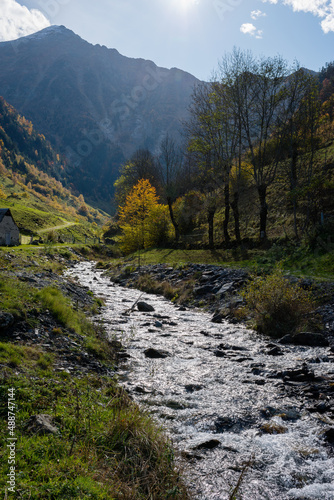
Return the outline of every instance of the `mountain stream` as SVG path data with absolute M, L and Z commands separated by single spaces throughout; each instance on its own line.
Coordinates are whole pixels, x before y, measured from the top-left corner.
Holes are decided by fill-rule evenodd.
M 178 307 L 165 299 L 115 285 L 89 262 L 74 265 L 67 273 L 104 300 L 105 304 L 96 320 L 103 323 L 111 338 L 121 340 L 129 356 L 118 368 L 119 381 L 135 401 L 147 408 L 164 428 L 176 447 L 186 459 L 186 472 L 193 498 L 200 500 L 228 500 L 239 481 L 239 498 L 246 500 L 334 499 L 334 451 L 324 439 L 325 430 L 333 427 L 333 413 L 321 411 L 328 404 L 328 396 L 318 394 L 317 407 L 310 409 L 311 404 L 307 392 L 314 391 L 318 380 L 327 380 L 333 388 L 334 360 L 329 348 L 294 346 L 279 347 L 242 326 L 228 323 L 212 324 L 210 315 L 200 311 Z M 155 307 L 153 312 L 141 312 L 135 308 L 127 315 L 123 314 L 139 299 Z

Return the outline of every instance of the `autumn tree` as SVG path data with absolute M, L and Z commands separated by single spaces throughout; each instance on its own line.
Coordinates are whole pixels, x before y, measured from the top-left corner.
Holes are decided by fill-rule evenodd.
M 125 202 L 124 206 L 119 208 L 119 224 L 122 231 L 121 242 L 121 247 L 124 252 L 128 253 L 158 244 L 166 237 L 168 229 L 167 216 L 167 207 L 163 205 L 159 205 L 156 190 L 147 179 L 140 179 L 127 196 Z
M 127 196 L 140 179 L 145 179 L 149 180 L 150 184 L 157 188 L 159 184 L 157 167 L 155 159 L 151 152 L 146 149 L 138 149 L 125 164 L 120 167 L 120 175 L 114 184 L 115 188 L 115 196 L 116 204 L 119 206 L 124 204 Z

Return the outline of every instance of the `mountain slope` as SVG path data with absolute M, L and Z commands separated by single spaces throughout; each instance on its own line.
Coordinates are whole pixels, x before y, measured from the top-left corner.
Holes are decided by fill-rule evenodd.
M 197 79 L 190 74 L 174 68 L 170 70 L 159 68 L 152 62 L 141 59 L 133 59 L 122 56 L 116 50 L 90 44 L 64 27 L 52 26 L 36 34 L 11 42 L 0 43 L 0 94 L 31 121 L 44 135 L 66 155 L 72 167 L 69 172 L 76 188 L 86 196 L 105 206 L 112 192 L 119 165 L 137 149 L 143 147 L 154 150 L 166 133 L 177 132 L 180 120 L 186 116 L 190 95 Z
M 93 232 L 106 221 L 106 215 L 86 204 L 82 195 L 78 197 L 65 187 L 60 180 L 66 166 L 59 154 L 53 149 L 43 136 L 35 131 L 31 122 L 19 115 L 13 107 L 0 97 L 0 208 L 10 207 L 15 219 L 21 230 L 25 229 L 35 233 L 44 228 L 49 228 L 55 226 L 59 229 L 76 225 L 76 232 L 89 233 Z M 59 178 L 53 177 L 55 172 Z M 96 223 L 92 228 L 92 222 Z

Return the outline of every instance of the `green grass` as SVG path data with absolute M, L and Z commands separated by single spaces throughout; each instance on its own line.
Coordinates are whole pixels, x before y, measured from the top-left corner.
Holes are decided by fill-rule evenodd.
M 15 277 L 8 277 L 0 279 L 0 298 L 1 310 L 11 313 L 16 317 L 24 318 L 27 312 L 33 309 L 36 305 L 35 289 L 30 286 L 26 283 L 22 282 Z
M 141 252 L 140 257 L 140 264 L 145 265 L 162 263 L 174 266 L 182 266 L 192 263 L 217 265 L 225 267 L 246 268 L 251 270 L 255 270 L 267 272 L 273 269 L 278 262 L 281 262 L 285 271 L 293 273 L 297 276 L 306 277 L 334 279 L 334 250 L 326 252 L 320 249 L 313 251 L 308 247 L 304 245 L 294 245 L 281 243 L 277 243 L 268 248 L 212 250 L 155 249 L 151 249 Z M 123 258 L 113 259 L 106 260 L 113 266 L 122 265 L 128 268 L 139 265 L 138 254 L 133 254 Z M 106 266 L 106 263 L 100 262 L 101 267 Z
M 59 289 L 52 287 L 44 287 L 41 291 L 37 292 L 36 297 L 41 303 L 43 308 L 49 310 L 57 321 L 67 328 L 69 328 L 80 334 L 91 331 L 92 327 L 91 323 L 88 320 L 83 312 L 73 310 L 73 307 L 69 298 L 65 297 Z
M 170 248 L 162 249 L 151 249 L 140 252 L 140 264 L 143 265 L 163 263 L 169 264 L 174 266 L 181 265 L 186 265 L 192 263 L 212 264 L 219 265 L 227 265 L 230 261 L 230 255 L 228 251 L 220 250 L 194 250 L 174 249 Z M 138 257 L 138 253 L 136 253 L 119 260 L 124 263 L 124 264 L 138 266 L 139 261 Z
M 5 377 L 2 371 L 0 391 L 2 402 L 7 401 L 8 388 L 15 387 L 16 419 L 16 484 L 17 498 L 36 500 L 56 500 L 87 499 L 106 500 L 122 498 L 127 499 L 184 499 L 188 497 L 176 470 L 173 450 L 163 433 L 152 421 L 150 417 L 139 409 L 117 385 L 113 380 L 95 376 L 84 377 L 80 379 L 52 374 L 52 379 L 27 373 L 25 377 L 18 377 L 13 374 Z M 0 488 L 4 492 L 8 473 L 7 426 L 7 409 L 5 405 L 1 408 L 0 439 Z M 55 434 L 42 435 L 29 432 L 25 425 L 30 416 L 42 413 L 50 415 L 59 432 Z
M 66 214 L 66 211 L 56 210 L 39 200 L 29 199 L 25 198 L 21 200 L 10 197 L 5 200 L 0 200 L 0 208 L 10 208 L 14 219 L 23 234 L 30 231 L 35 235 L 40 235 L 46 237 L 48 231 L 55 227 L 55 232 L 57 236 L 69 238 L 73 238 L 81 243 L 85 241 L 85 236 L 92 238 L 99 236 L 101 232 L 101 225 L 106 219 L 106 215 L 101 215 L 100 220 L 98 220 L 99 226 L 95 223 L 91 223 L 81 216 Z
M 2 334 L 0 349 L 0 488 L 4 496 L 9 469 L 8 458 L 8 390 L 15 387 L 16 487 L 15 494 L 8 492 L 8 498 L 20 498 L 26 500 L 59 500 L 84 499 L 107 500 L 121 498 L 127 500 L 167 499 L 184 500 L 189 498 L 176 463 L 172 446 L 162 431 L 147 413 L 143 412 L 130 399 L 113 378 L 100 375 L 69 374 L 58 371 L 61 352 L 46 352 L 41 345 L 29 345 L 25 342 L 13 342 Z M 105 337 L 105 332 L 91 323 L 83 312 L 74 308 L 71 300 L 53 286 L 38 290 L 29 283 L 8 275 L 0 281 L 0 310 L 13 313 L 16 317 L 31 322 L 32 311 L 35 323 L 32 327 L 39 328 L 39 313 L 51 313 L 57 323 L 49 325 L 52 335 L 65 335 L 76 340 L 72 355 L 88 352 L 91 360 L 98 360 L 111 371 L 116 354 Z M 0 264 L 4 272 L 19 271 L 28 264 L 30 270 L 40 269 L 46 258 L 42 249 L 11 249 L 0 253 Z M 55 434 L 43 435 L 29 432 L 25 424 L 30 417 L 38 414 L 49 414 L 59 431 Z M 95 313 L 102 302 L 97 298 L 87 310 L 87 314 Z
M 40 348 L 38 348 L 27 346 L 16 345 L 4 342 L 0 342 L 0 363 L 6 363 L 9 367 L 22 369 L 25 368 L 32 368 L 44 371 L 49 369 L 52 365 L 54 357 L 52 354 L 43 352 Z

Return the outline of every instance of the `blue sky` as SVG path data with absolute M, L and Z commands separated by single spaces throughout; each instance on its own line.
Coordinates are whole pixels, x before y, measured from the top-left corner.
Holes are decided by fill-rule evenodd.
M 303 66 L 317 71 L 327 62 L 334 60 L 334 0 L 94 0 L 0 0 L 0 41 L 9 40 L 37 31 L 51 24 L 63 24 L 89 42 L 115 48 L 123 55 L 153 60 L 157 65 L 165 67 L 177 67 L 193 74 L 202 80 L 208 80 L 218 65 L 219 59 L 234 46 L 252 50 L 255 55 L 273 56 L 279 54 L 292 63 L 295 58 Z

